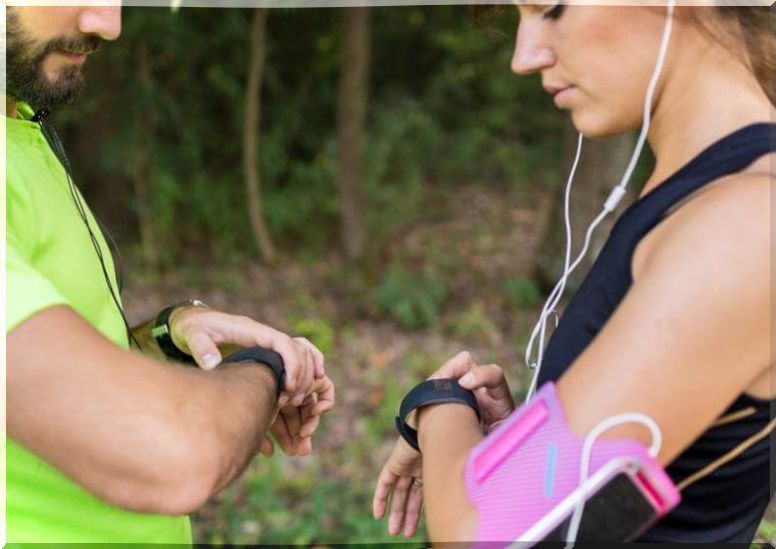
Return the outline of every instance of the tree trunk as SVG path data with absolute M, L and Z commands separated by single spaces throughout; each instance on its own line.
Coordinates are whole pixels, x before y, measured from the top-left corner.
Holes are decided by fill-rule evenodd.
M 261 92 L 265 59 L 265 36 L 268 11 L 257 7 L 254 11 L 250 37 L 250 46 L 247 84 L 246 89 L 245 121 L 243 139 L 243 162 L 249 219 L 253 237 L 263 260 L 272 264 L 275 259 L 275 250 L 264 218 L 258 155 L 260 144 L 261 102 Z
M 371 44 L 368 7 L 344 8 L 344 29 L 343 56 L 338 95 L 337 126 L 339 147 L 337 160 L 340 204 L 341 208 L 341 226 L 342 242 L 346 256 L 350 261 L 362 258 L 366 237 L 363 212 L 364 207 L 363 190 L 363 144 L 368 96 L 368 87 Z
M 142 98 L 134 120 L 133 151 L 131 173 L 133 187 L 137 202 L 137 210 L 142 256 L 147 269 L 158 274 L 159 264 L 158 241 L 154 224 L 148 190 L 153 172 L 151 150 L 155 125 L 154 109 L 148 108 L 152 85 L 148 46 L 146 39 L 141 39 L 137 49 L 136 58 L 136 70 L 139 86 L 142 93 Z
M 630 134 L 619 137 L 584 141 L 581 159 L 572 188 L 570 213 L 573 243 L 571 258 L 572 262 L 581 250 L 588 227 L 601 211 L 604 203 L 612 190 L 619 182 L 625 170 L 635 145 L 634 135 Z M 546 288 L 552 288 L 563 273 L 565 252 L 564 198 L 566 178 L 574 160 L 578 133 L 569 122 L 564 137 L 565 160 L 563 165 L 568 167 L 563 176 L 563 182 L 555 193 L 547 224 L 535 255 L 535 264 L 540 282 Z M 566 296 L 576 290 L 606 241 L 616 219 L 636 195 L 632 184 L 629 195 L 617 210 L 611 214 L 599 225 L 594 234 L 587 255 L 574 272 L 567 287 Z

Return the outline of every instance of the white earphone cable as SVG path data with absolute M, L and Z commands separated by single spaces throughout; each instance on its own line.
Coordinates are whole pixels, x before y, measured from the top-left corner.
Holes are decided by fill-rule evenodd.
M 533 329 L 526 349 L 525 360 L 528 367 L 533 370 L 533 376 L 526 399 L 527 402 L 532 398 L 536 390 L 544 356 L 546 332 L 548 318 L 555 310 L 563 295 L 568 279 L 587 254 L 594 231 L 606 217 L 610 213 L 617 207 L 627 192 L 627 187 L 633 174 L 646 142 L 651 124 L 654 95 L 663 70 L 673 30 L 673 17 L 676 0 L 669 0 L 667 8 L 667 17 L 655 67 L 647 89 L 644 106 L 643 123 L 637 143 L 625 172 L 620 182 L 612 191 L 605 203 L 603 209 L 588 228 L 582 250 L 573 263 L 569 265 L 571 250 L 570 210 L 569 208 L 571 187 L 580 159 L 583 136 L 579 134 L 577 153 L 567 184 L 565 201 L 564 216 L 566 228 L 566 256 L 563 274 L 546 301 L 539 318 Z M 536 361 L 531 360 L 538 337 L 539 342 Z

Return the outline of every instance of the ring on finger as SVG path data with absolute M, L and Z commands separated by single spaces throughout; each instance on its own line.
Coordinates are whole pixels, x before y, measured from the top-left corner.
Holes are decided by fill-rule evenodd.
M 415 477 L 414 477 L 412 481 L 411 487 L 414 489 L 418 489 L 418 490 L 423 488 L 423 482 L 421 478 Z

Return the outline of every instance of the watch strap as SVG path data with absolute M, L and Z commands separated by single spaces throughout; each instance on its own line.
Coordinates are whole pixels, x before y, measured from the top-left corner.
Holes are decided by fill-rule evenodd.
M 467 405 L 472 408 L 480 420 L 480 412 L 473 392 L 461 387 L 456 379 L 433 379 L 422 382 L 407 394 L 400 405 L 399 415 L 394 419 L 398 432 L 406 442 L 416 450 L 420 451 L 418 440 L 417 431 L 406 423 L 406 419 L 412 411 L 430 405 L 448 403 L 458 403 Z
M 248 361 L 263 365 L 269 368 L 276 380 L 276 397 L 278 397 L 284 388 L 285 384 L 285 370 L 283 358 L 279 353 L 271 350 L 259 347 L 252 347 L 243 349 L 228 356 L 223 360 L 220 366 Z
M 158 314 L 153 326 L 151 333 L 164 355 L 169 359 L 188 364 L 195 364 L 193 357 L 189 354 L 184 352 L 177 347 L 172 339 L 169 323 L 170 316 L 176 308 L 193 306 L 207 307 L 204 303 L 198 300 L 186 300 L 172 305 L 165 308 Z

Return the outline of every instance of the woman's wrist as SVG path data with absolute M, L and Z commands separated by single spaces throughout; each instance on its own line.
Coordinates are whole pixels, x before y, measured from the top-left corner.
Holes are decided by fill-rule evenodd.
M 479 421 L 475 412 L 471 407 L 460 403 L 445 403 L 423 407 L 416 411 L 416 419 L 419 444 L 422 450 L 429 444 L 433 444 L 435 440 L 443 440 L 452 436 L 454 440 L 458 441 L 469 438 L 478 439 L 482 437 Z

